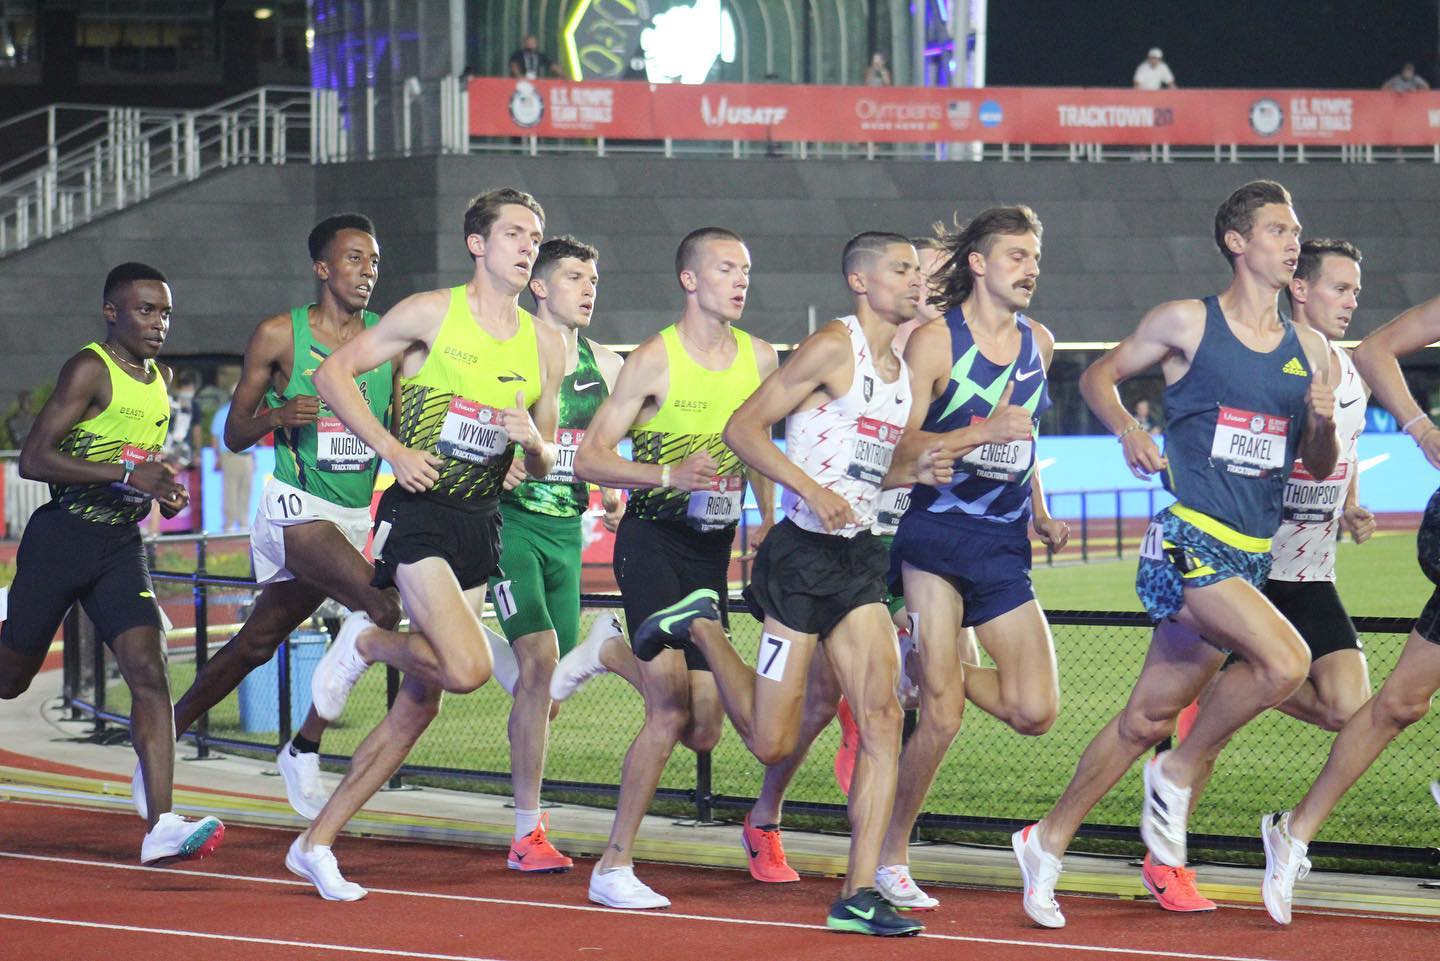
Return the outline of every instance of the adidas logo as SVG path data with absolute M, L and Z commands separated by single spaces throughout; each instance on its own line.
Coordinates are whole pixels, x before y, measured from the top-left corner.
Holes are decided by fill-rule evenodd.
M 1283 373 L 1305 377 L 1308 376 L 1307 372 L 1304 367 L 1298 359 L 1292 356 L 1286 363 L 1282 369 Z

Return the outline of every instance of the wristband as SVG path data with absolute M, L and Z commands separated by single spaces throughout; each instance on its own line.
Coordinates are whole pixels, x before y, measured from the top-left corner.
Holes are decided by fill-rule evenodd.
M 1410 428 L 1419 421 L 1426 419 L 1429 415 L 1423 411 L 1403 424 L 1400 428 L 1402 432 L 1408 433 Z
M 1125 436 L 1134 431 L 1141 430 L 1143 429 L 1141 425 L 1138 421 L 1135 421 L 1116 436 L 1117 442 L 1123 442 Z
M 671 471 L 671 465 L 667 464 L 661 466 L 661 475 L 659 487 L 666 488 L 670 487 Z

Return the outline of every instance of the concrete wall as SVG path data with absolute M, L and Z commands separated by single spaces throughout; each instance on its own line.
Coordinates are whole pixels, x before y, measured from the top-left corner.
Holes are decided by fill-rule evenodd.
M 1045 222 L 1042 275 L 1032 311 L 1064 341 L 1112 340 L 1124 335 L 1147 308 L 1162 300 L 1211 293 L 1224 285 L 1229 273 L 1211 238 L 1214 208 L 1234 186 L 1257 177 L 1275 177 L 1291 187 L 1307 236 L 1339 235 L 1357 242 L 1366 254 L 1359 335 L 1440 289 L 1440 168 L 1429 164 L 1357 166 L 1106 163 L 961 164 L 635 158 L 472 156 L 410 159 L 328 167 L 242 168 L 215 175 L 0 262 L 0 342 L 12 377 L 0 397 L 52 378 L 60 362 L 81 343 L 104 332 L 99 313 L 100 285 L 109 266 L 128 258 L 152 262 L 172 277 L 177 309 L 167 354 L 239 353 L 256 320 L 311 297 L 311 277 L 303 240 L 316 218 L 354 208 L 373 216 L 380 231 L 383 264 L 374 305 L 382 310 L 412 291 L 461 282 L 471 268 L 459 234 L 466 199 L 487 187 L 512 183 L 536 193 L 547 210 L 549 233 L 573 233 L 601 249 L 601 290 L 594 330 L 604 341 L 635 342 L 674 319 L 680 301 L 673 271 L 673 249 L 686 231 L 706 223 L 732 227 L 748 239 L 755 267 L 744 327 L 782 343 L 805 335 L 807 305 L 815 304 L 822 319 L 850 309 L 837 262 L 847 237 L 865 228 L 924 233 L 932 221 L 1006 202 L 1029 202 Z

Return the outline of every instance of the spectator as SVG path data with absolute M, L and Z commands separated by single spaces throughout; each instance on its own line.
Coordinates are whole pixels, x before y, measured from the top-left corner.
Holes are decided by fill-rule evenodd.
M 9 438 L 9 443 L 16 449 L 20 449 L 34 422 L 40 406 L 37 390 L 21 392 L 14 411 L 8 418 L 5 425 Z
M 195 415 L 195 398 L 199 383 L 199 378 L 195 371 L 186 369 L 178 373 L 171 388 L 170 407 L 171 416 L 164 448 L 165 454 L 176 462 L 180 469 L 189 468 L 194 462 L 198 436 L 198 426 Z
M 876 51 L 864 72 L 864 84 L 868 86 L 890 86 L 892 82 L 891 74 L 887 66 L 884 54 Z
M 1401 72 L 1388 79 L 1382 86 L 1381 90 L 1399 93 L 1405 93 L 1428 90 L 1430 86 L 1427 81 L 1416 73 L 1414 64 L 1410 61 L 1403 64 Z
M 510 76 L 516 78 L 536 79 L 546 75 L 561 76 L 560 68 L 546 54 L 540 51 L 537 37 L 532 34 L 524 37 L 520 48 L 515 51 L 509 59 L 508 66 Z
M 1161 433 L 1161 427 L 1158 419 L 1152 411 L 1150 402 L 1146 399 L 1141 399 L 1135 402 L 1134 414 L 1136 421 L 1145 432 L 1154 435 Z
M 1153 46 L 1148 52 L 1146 59 L 1136 67 L 1133 79 L 1134 89 L 1153 91 L 1164 89 L 1173 89 L 1177 86 L 1175 78 L 1168 65 L 1164 62 L 1162 49 Z

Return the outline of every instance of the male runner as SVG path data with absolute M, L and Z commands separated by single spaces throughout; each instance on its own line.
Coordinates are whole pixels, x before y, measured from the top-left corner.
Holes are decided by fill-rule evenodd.
M 1316 331 L 1331 343 L 1330 379 L 1336 386 L 1336 428 L 1341 447 L 1337 465 L 1328 479 L 1315 480 L 1297 460 L 1286 483 L 1282 519 L 1273 541 L 1271 569 L 1263 593 L 1304 638 L 1311 656 L 1309 676 L 1277 709 L 1325 730 L 1337 732 L 1370 696 L 1368 672 L 1358 636 L 1335 587 L 1335 550 L 1339 527 L 1344 526 L 1362 544 L 1375 530 L 1374 516 L 1358 503 L 1358 463 L 1355 445 L 1364 426 L 1367 391 L 1347 352 L 1334 342 L 1342 339 L 1359 300 L 1361 252 L 1344 240 L 1305 240 L 1287 293 L 1295 325 Z M 1159 864 L 1146 856 L 1141 879 L 1163 908 L 1175 911 L 1214 911 L 1215 903 L 1197 893 L 1193 870 Z M 1192 788 L 1191 811 L 1195 809 L 1213 768 L 1214 757 L 1206 758 Z M 1206 710 L 1209 696 L 1201 694 L 1198 710 Z
M 507 861 L 509 868 L 529 872 L 567 871 L 573 863 L 549 842 L 539 804 L 551 708 L 550 684 L 559 656 L 575 647 L 580 618 L 582 518 L 589 506 L 589 485 L 575 479 L 573 459 L 593 415 L 608 394 L 623 364 L 618 354 L 580 334 L 591 322 L 598 286 L 597 249 L 567 236 L 548 240 L 540 246 L 528 287 L 536 302 L 536 324 L 557 332 L 566 346 L 564 377 L 560 385 L 556 464 L 548 476 L 526 480 L 502 494 L 500 510 L 504 533 L 500 571 L 488 581 L 494 606 L 518 666 L 508 727 L 516 821 L 514 839 Z M 618 490 L 603 490 L 607 524 L 616 525 L 624 507 Z M 604 618 L 596 618 L 597 630 L 610 635 Z M 516 462 L 511 474 L 524 469 Z
M 104 342 L 88 344 L 63 365 L 54 392 L 42 408 L 22 447 L 19 465 L 21 477 L 49 482 L 51 497 L 27 522 L 19 549 L 7 620 L 0 629 L 0 698 L 14 699 L 25 691 L 42 666 L 56 632 L 70 607 L 78 600 L 112 654 L 132 694 L 131 738 L 139 758 L 150 803 L 140 862 L 204 857 L 219 847 L 225 828 L 214 816 L 194 821 L 171 813 L 174 743 L 163 629 L 138 525 L 156 501 L 165 517 L 172 517 L 188 504 L 188 493 L 160 454 L 170 416 L 167 387 L 172 371 L 154 360 L 167 338 L 172 308 L 171 290 L 163 273 L 148 265 L 131 262 L 114 267 L 105 280 L 102 311 L 108 330 Z
M 276 462 L 252 524 L 251 549 L 255 580 L 262 588 L 244 625 L 207 663 L 175 706 L 175 729 L 179 735 L 238 686 L 246 675 L 272 658 L 279 644 L 312 615 L 328 595 L 352 610 L 364 610 L 376 623 L 393 629 L 401 614 L 394 592 L 371 587 L 373 569 L 362 553 L 371 525 L 370 507 L 379 459 L 320 402 L 312 382 L 313 371 L 329 354 L 380 319 L 366 308 L 378 276 L 380 260 L 374 225 L 367 216 L 348 212 L 326 218 L 312 229 L 307 243 L 318 290 L 317 302 L 263 320 L 251 337 L 225 426 L 225 445 L 237 453 L 247 450 L 269 432 L 275 435 Z M 291 805 L 303 818 L 314 819 L 326 801 L 319 777 L 319 742 L 326 726 L 312 706 L 291 742 L 281 747 L 275 758 Z M 359 376 L 357 386 L 376 419 L 387 422 L 393 385 L 390 362 Z M 143 789 L 134 793 L 143 815 Z
M 397 481 L 381 497 L 375 525 L 376 587 L 396 586 L 417 630 L 404 634 L 375 626 L 362 610 L 349 615 L 316 672 L 312 690 L 316 712 L 327 721 L 338 717 L 351 689 L 371 663 L 381 661 L 406 673 L 392 709 L 355 751 L 349 771 L 312 825 L 293 842 L 285 862 L 291 871 L 312 881 L 326 900 L 356 900 L 367 892 L 342 877 L 330 846 L 341 828 L 398 768 L 437 712 L 442 692 L 468 693 L 489 679 L 492 663 L 480 624 L 487 578 L 497 570 L 501 546 L 498 498 L 518 443 L 530 474 L 546 476 L 555 461 L 554 434 L 564 345 L 556 331 L 538 325 L 518 304 L 543 234 L 543 210 L 531 195 L 505 187 L 475 197 L 464 217 L 464 242 L 475 263 L 471 277 L 462 286 L 413 294 L 328 357 L 313 376 L 318 393 L 347 427 L 391 464 Z M 355 382 L 359 375 L 399 355 L 400 408 L 393 435 L 372 412 Z
M 1125 773 L 1139 756 L 1170 733 L 1177 715 L 1215 675 L 1229 649 L 1243 657 L 1220 677 L 1186 739 L 1145 766 L 1141 833 L 1154 863 L 1184 868 L 1190 789 L 1203 765 L 1244 723 L 1293 694 L 1308 673 L 1309 656 L 1301 636 L 1261 593 L 1270 565 L 1271 539 L 1282 519 L 1284 487 L 1298 449 L 1312 477 L 1330 477 L 1338 459 L 1328 347 L 1322 337 L 1283 318 L 1276 300 L 1293 276 L 1300 251 L 1300 226 L 1284 186 L 1257 180 L 1236 190 L 1216 211 L 1214 236 L 1233 271 L 1232 282 L 1219 296 L 1167 302 L 1148 312 L 1136 331 L 1088 368 L 1080 384 L 1087 403 L 1120 441 L 1132 472 L 1141 477 L 1160 471 L 1178 502 L 1158 513 L 1142 543 L 1136 590 L 1157 628 L 1128 703 L 1088 746 L 1066 791 L 1045 819 L 1014 834 L 1012 842 L 1024 880 L 1023 909 L 1038 925 L 1061 928 L 1066 922 L 1053 897 L 1063 853 L 1086 813 Z M 1116 384 L 1157 364 L 1163 367 L 1167 424 L 1165 456 L 1122 404 Z
M 882 485 L 893 471 L 892 458 L 912 402 L 909 372 L 892 346 L 897 328 L 912 319 L 923 294 L 917 254 L 906 236 L 870 231 L 851 238 L 842 254 L 842 268 L 856 312 L 831 322 L 800 344 L 792 355 L 729 419 L 724 438 L 742 461 L 784 487 L 782 505 L 786 516 L 760 545 L 745 598 L 764 626 L 755 670 L 741 659 L 722 630 L 690 630 L 710 666 L 727 713 L 752 753 L 765 765 L 780 763 L 796 749 L 808 673 L 820 642 L 849 704 L 855 705 L 860 752 L 850 796 L 852 838 L 848 868 L 840 899 L 829 909 L 827 927 L 870 935 L 915 935 L 924 926 L 900 915 L 872 888 L 879 850 L 895 789 L 902 717 L 895 693 L 900 666 L 894 628 L 885 604 L 889 551 L 873 530 Z M 638 647 L 663 630 L 657 613 L 634 632 Z M 923 477 L 948 479 L 949 470 L 933 467 L 939 446 L 921 458 Z M 774 424 L 786 419 L 786 450 L 782 452 L 771 437 Z
M 684 237 L 676 254 L 676 273 L 686 301 L 680 320 L 640 344 L 628 357 L 611 394 L 595 415 L 576 456 L 575 475 L 590 482 L 634 491 L 615 538 L 614 568 L 631 632 L 654 613 L 663 611 L 668 631 L 683 638 L 688 627 L 723 635 L 731 547 L 743 504 L 745 468 L 721 437 L 727 419 L 778 364 L 773 346 L 733 326 L 743 314 L 752 262 L 740 236 L 720 227 L 703 227 Z M 706 661 L 693 640 L 680 649 L 636 648 L 646 718 L 626 757 L 609 845 L 591 875 L 588 898 L 609 907 L 658 909 L 671 903 L 636 878 L 633 866 L 633 843 L 665 764 L 678 741 L 697 752 L 712 750 L 722 731 L 722 708 Z M 773 514 L 773 488 L 766 482 L 754 485 L 765 531 Z M 628 431 L 633 441 L 634 460 L 623 459 L 615 449 Z
M 1355 712 L 1336 737 L 1326 764 L 1306 795 L 1291 811 L 1265 815 L 1261 821 L 1261 835 L 1266 854 L 1266 871 L 1261 889 L 1267 909 L 1276 923 L 1289 924 L 1294 882 L 1308 872 L 1307 848 L 1337 803 L 1399 733 L 1428 714 L 1433 696 L 1440 687 L 1440 495 L 1437 491 L 1427 505 L 1416 540 L 1421 569 L 1437 588 L 1416 622 L 1397 663 L 1379 691 Z M 1417 444 L 1431 465 L 1440 468 L 1440 433 L 1424 409 L 1412 397 L 1397 359 L 1440 341 L 1440 298 L 1434 298 L 1406 311 L 1364 339 L 1355 352 L 1355 365 L 1378 399 Z M 1440 804 L 1440 790 L 1431 788 Z

